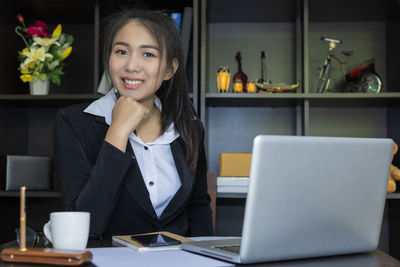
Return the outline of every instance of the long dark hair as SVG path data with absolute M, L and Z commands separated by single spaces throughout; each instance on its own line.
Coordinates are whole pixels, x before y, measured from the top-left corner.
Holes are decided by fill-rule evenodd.
M 198 116 L 195 111 L 191 102 L 187 89 L 187 80 L 183 63 L 183 52 L 181 39 L 175 25 L 170 17 L 161 11 L 130 9 L 117 12 L 109 16 L 106 20 L 104 40 L 103 55 L 104 68 L 109 76 L 109 59 L 111 54 L 113 41 L 116 34 L 122 27 L 133 20 L 144 26 L 152 36 L 156 42 L 160 50 L 161 58 L 166 54 L 166 60 L 167 68 L 173 69 L 173 60 L 176 59 L 179 65 L 177 70 L 171 79 L 163 82 L 156 94 L 161 101 L 162 107 L 162 132 L 164 132 L 171 123 L 174 122 L 175 130 L 179 133 L 184 145 L 186 152 L 186 158 L 191 170 L 195 171 L 199 155 Z

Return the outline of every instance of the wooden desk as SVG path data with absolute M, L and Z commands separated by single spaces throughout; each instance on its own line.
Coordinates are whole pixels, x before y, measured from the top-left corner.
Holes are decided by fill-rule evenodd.
M 351 267 L 391 267 L 400 266 L 400 261 L 390 256 L 379 250 L 375 250 L 374 252 L 368 253 L 339 256 L 317 258 L 277 262 L 271 263 L 264 263 L 245 265 L 239 265 L 237 266 L 261 267 L 265 266 L 280 267 L 318 267 L 322 266 L 333 267 L 344 267 L 342 266 Z M 21 267 L 30 266 L 34 267 L 43 266 L 45 267 L 50 265 L 24 264 L 13 264 L 0 261 L 0 267 Z M 18 245 L 15 241 L 4 244 L 0 246 L 0 250 L 8 247 L 12 247 Z M 99 247 L 101 246 L 99 241 L 89 241 L 88 247 Z M 106 241 L 104 246 L 111 246 L 111 241 Z M 95 267 L 95 264 L 88 264 L 84 267 Z M 190 264 L 184 262 L 182 266 L 190 266 Z M 115 266 L 118 266 L 117 262 Z M 101 265 L 96 267 L 102 267 Z

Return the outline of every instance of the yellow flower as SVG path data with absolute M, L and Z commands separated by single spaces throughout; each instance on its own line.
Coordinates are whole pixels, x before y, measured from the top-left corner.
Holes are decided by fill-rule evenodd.
M 41 47 L 45 48 L 46 52 L 53 44 L 55 44 L 59 46 L 61 45 L 58 43 L 56 38 L 49 38 L 33 37 L 34 42 L 33 42 L 32 46 L 40 45 Z
M 65 50 L 64 51 L 61 56 L 60 59 L 63 60 L 70 55 L 70 54 L 72 50 L 72 46 L 70 46 Z
M 18 53 L 20 56 L 24 56 L 23 55 L 24 52 L 28 52 L 30 50 L 27 48 L 22 49 L 24 50 L 18 51 Z
M 52 37 L 57 39 L 60 37 L 62 30 L 62 28 L 61 24 L 58 24 L 58 25 L 55 29 L 52 34 Z
M 32 62 L 28 64 L 21 63 L 19 68 L 22 74 L 26 74 L 31 72 L 34 68 L 36 64 L 36 62 Z
M 50 53 L 46 53 L 44 47 L 41 47 L 37 49 L 32 47 L 30 51 L 26 52 L 23 52 L 23 55 L 27 57 L 23 64 L 26 65 L 27 65 L 33 62 L 40 61 L 44 62 L 47 56 L 49 58 L 53 58 L 53 57 Z
M 28 82 L 32 81 L 32 76 L 28 74 L 24 74 L 20 76 L 20 79 L 24 82 Z
M 22 74 L 26 74 L 29 73 L 29 65 L 26 65 L 22 63 L 20 65 L 20 70 Z

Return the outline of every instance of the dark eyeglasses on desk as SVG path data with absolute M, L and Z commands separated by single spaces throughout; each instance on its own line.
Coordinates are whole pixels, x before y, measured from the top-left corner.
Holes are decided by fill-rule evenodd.
M 26 247 L 52 247 L 51 243 L 46 237 L 43 232 L 37 232 L 31 228 L 27 227 L 26 228 Z M 101 236 L 95 235 L 89 235 L 89 241 L 87 242 L 93 243 L 93 242 L 97 243 L 98 242 L 99 243 L 94 245 L 97 246 L 105 246 L 104 242 Z M 16 235 L 16 239 L 18 243 L 19 247 L 21 245 L 20 242 L 20 227 L 15 230 Z

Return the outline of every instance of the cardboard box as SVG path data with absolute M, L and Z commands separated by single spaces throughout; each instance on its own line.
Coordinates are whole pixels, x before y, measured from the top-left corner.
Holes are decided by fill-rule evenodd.
M 220 156 L 220 165 L 219 176 L 224 177 L 249 177 L 250 172 L 251 158 L 252 153 L 221 153 Z

